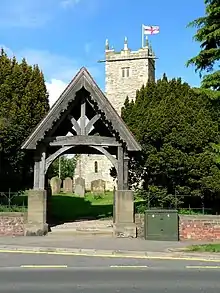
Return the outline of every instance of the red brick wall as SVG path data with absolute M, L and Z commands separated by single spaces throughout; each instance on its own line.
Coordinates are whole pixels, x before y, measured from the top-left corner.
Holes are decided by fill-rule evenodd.
M 220 216 L 204 215 L 205 216 L 189 215 L 180 215 L 179 218 L 179 236 L 180 240 L 200 240 L 209 241 L 220 240 Z M 145 237 L 144 236 L 144 215 L 142 214 L 136 214 L 135 216 L 135 220 L 137 227 L 137 236 L 141 238 Z
M 209 241 L 216 240 L 220 239 L 220 216 L 204 215 L 205 216 L 180 215 L 179 220 L 179 235 L 181 240 L 207 240 Z
M 16 212 L 0 212 L 0 236 L 23 236 L 24 234 L 24 224 L 25 214 Z

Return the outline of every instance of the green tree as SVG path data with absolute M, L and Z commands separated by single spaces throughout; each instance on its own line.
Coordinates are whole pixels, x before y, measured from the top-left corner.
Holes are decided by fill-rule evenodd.
M 20 148 L 22 143 L 42 118 L 49 109 L 49 101 L 43 75 L 37 66 L 30 67 L 25 60 L 24 58 L 20 64 L 14 56 L 11 60 L 2 49 L 1 51 L 0 60 L 0 147 L 0 152 L 1 164 L 0 168 L 1 184 L 1 189 L 5 190 L 9 188 L 15 189 L 20 188 L 27 184 L 31 183 L 30 177 L 32 173 L 31 167 L 33 162 L 31 154 L 22 152 Z
M 48 171 L 48 177 L 49 179 L 56 176 L 61 178 L 63 180 L 68 177 L 73 178 L 75 171 L 77 160 L 77 156 L 76 156 L 69 158 L 66 156 L 60 156 L 62 157 L 58 158 L 53 162 Z
M 194 64 L 196 68 L 196 71 L 200 71 L 200 77 L 205 70 L 208 74 L 203 77 L 202 84 L 203 88 L 209 88 L 220 91 L 220 71 L 219 69 L 220 51 L 220 0 L 205 0 L 206 10 L 205 16 L 197 19 L 193 21 L 188 25 L 191 27 L 196 27 L 197 31 L 194 37 L 195 41 L 199 42 L 201 44 L 200 47 L 201 49 L 198 55 L 190 59 L 187 63 L 187 65 Z
M 142 146 L 142 153 L 131 161 L 131 172 L 130 176 L 132 184 L 139 184 L 142 177 L 143 181 L 143 188 L 152 199 L 152 204 L 159 206 L 168 205 L 175 200 L 174 194 L 204 197 L 207 199 L 212 199 L 218 195 L 220 191 L 220 174 L 218 162 L 213 151 L 213 144 L 219 144 L 218 122 L 213 115 L 213 106 L 209 97 L 203 92 L 192 89 L 187 83 L 182 83 L 181 79 L 172 79 L 169 82 L 164 74 L 163 78 L 155 83 L 151 82 L 137 92 L 136 101 L 126 102 L 126 106 L 122 108 L 122 117 L 135 136 Z

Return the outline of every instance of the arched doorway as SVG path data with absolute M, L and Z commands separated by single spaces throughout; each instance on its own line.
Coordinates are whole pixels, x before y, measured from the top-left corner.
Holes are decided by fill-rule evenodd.
M 49 226 L 49 232 L 51 232 L 53 236 L 58 236 L 66 234 L 76 235 L 88 233 L 99 235 L 111 236 L 113 232 L 113 213 L 114 191 L 107 189 L 108 186 L 104 180 L 100 179 L 95 179 L 91 181 L 90 189 L 87 188 L 84 172 L 74 174 L 71 169 L 71 176 L 64 176 L 66 170 L 66 166 L 72 161 L 74 166 L 73 158 L 76 156 L 78 164 L 81 155 L 85 155 L 86 160 L 91 160 L 91 155 L 96 157 L 106 155 L 111 167 L 114 167 L 117 173 L 117 159 L 110 154 L 102 147 L 88 147 L 81 151 L 81 147 L 73 146 L 75 147 L 64 147 L 47 158 L 45 166 L 45 173 L 50 175 L 46 181 L 45 179 L 45 190 L 47 190 L 47 222 Z M 91 172 L 86 173 L 93 178 L 100 174 L 95 172 L 95 166 L 92 159 L 90 166 L 92 167 Z M 58 162 L 64 162 L 63 168 L 58 168 Z M 59 160 L 59 156 L 64 156 L 66 159 Z M 99 164 L 97 167 L 101 169 L 103 165 Z M 66 188 L 67 185 L 72 187 Z M 54 161 L 56 165 L 52 165 Z M 55 174 L 53 171 L 55 166 Z M 63 174 L 60 170 L 63 169 Z M 84 162 L 82 161 L 82 167 Z

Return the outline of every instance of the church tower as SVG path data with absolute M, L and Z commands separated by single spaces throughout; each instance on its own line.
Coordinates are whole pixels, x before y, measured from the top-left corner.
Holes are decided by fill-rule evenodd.
M 131 51 L 128 46 L 128 41 L 125 37 L 124 44 L 124 49 L 116 53 L 114 49 L 110 49 L 108 40 L 106 40 L 105 53 L 105 93 L 107 97 L 110 101 L 118 113 L 121 114 L 121 108 L 123 107 L 125 100 L 127 96 L 134 99 L 136 95 L 136 91 L 144 85 L 150 80 L 155 80 L 155 57 L 151 47 L 147 40 L 145 46 L 137 51 Z
M 145 47 L 142 48 L 136 51 L 131 51 L 128 46 L 128 41 L 126 37 L 124 40 L 124 47 L 120 52 L 116 52 L 113 48 L 110 49 L 108 40 L 106 40 L 105 49 L 105 94 L 117 112 L 121 115 L 121 109 L 123 106 L 127 96 L 131 99 L 135 99 L 137 90 L 138 90 L 150 80 L 155 80 L 155 56 L 150 45 L 146 42 Z M 98 179 L 103 179 L 106 183 L 106 190 L 113 190 L 116 183 L 110 175 L 110 170 L 112 166 L 111 162 L 103 155 L 80 155 L 79 159 L 78 159 L 74 178 L 81 177 L 85 179 L 86 187 L 87 191 L 91 190 L 91 182 Z

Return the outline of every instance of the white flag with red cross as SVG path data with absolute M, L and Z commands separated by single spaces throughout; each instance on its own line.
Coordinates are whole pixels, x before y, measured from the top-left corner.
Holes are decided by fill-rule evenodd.
M 158 26 L 149 26 L 143 25 L 143 34 L 145 35 L 149 35 L 158 34 L 160 31 L 160 27 Z

